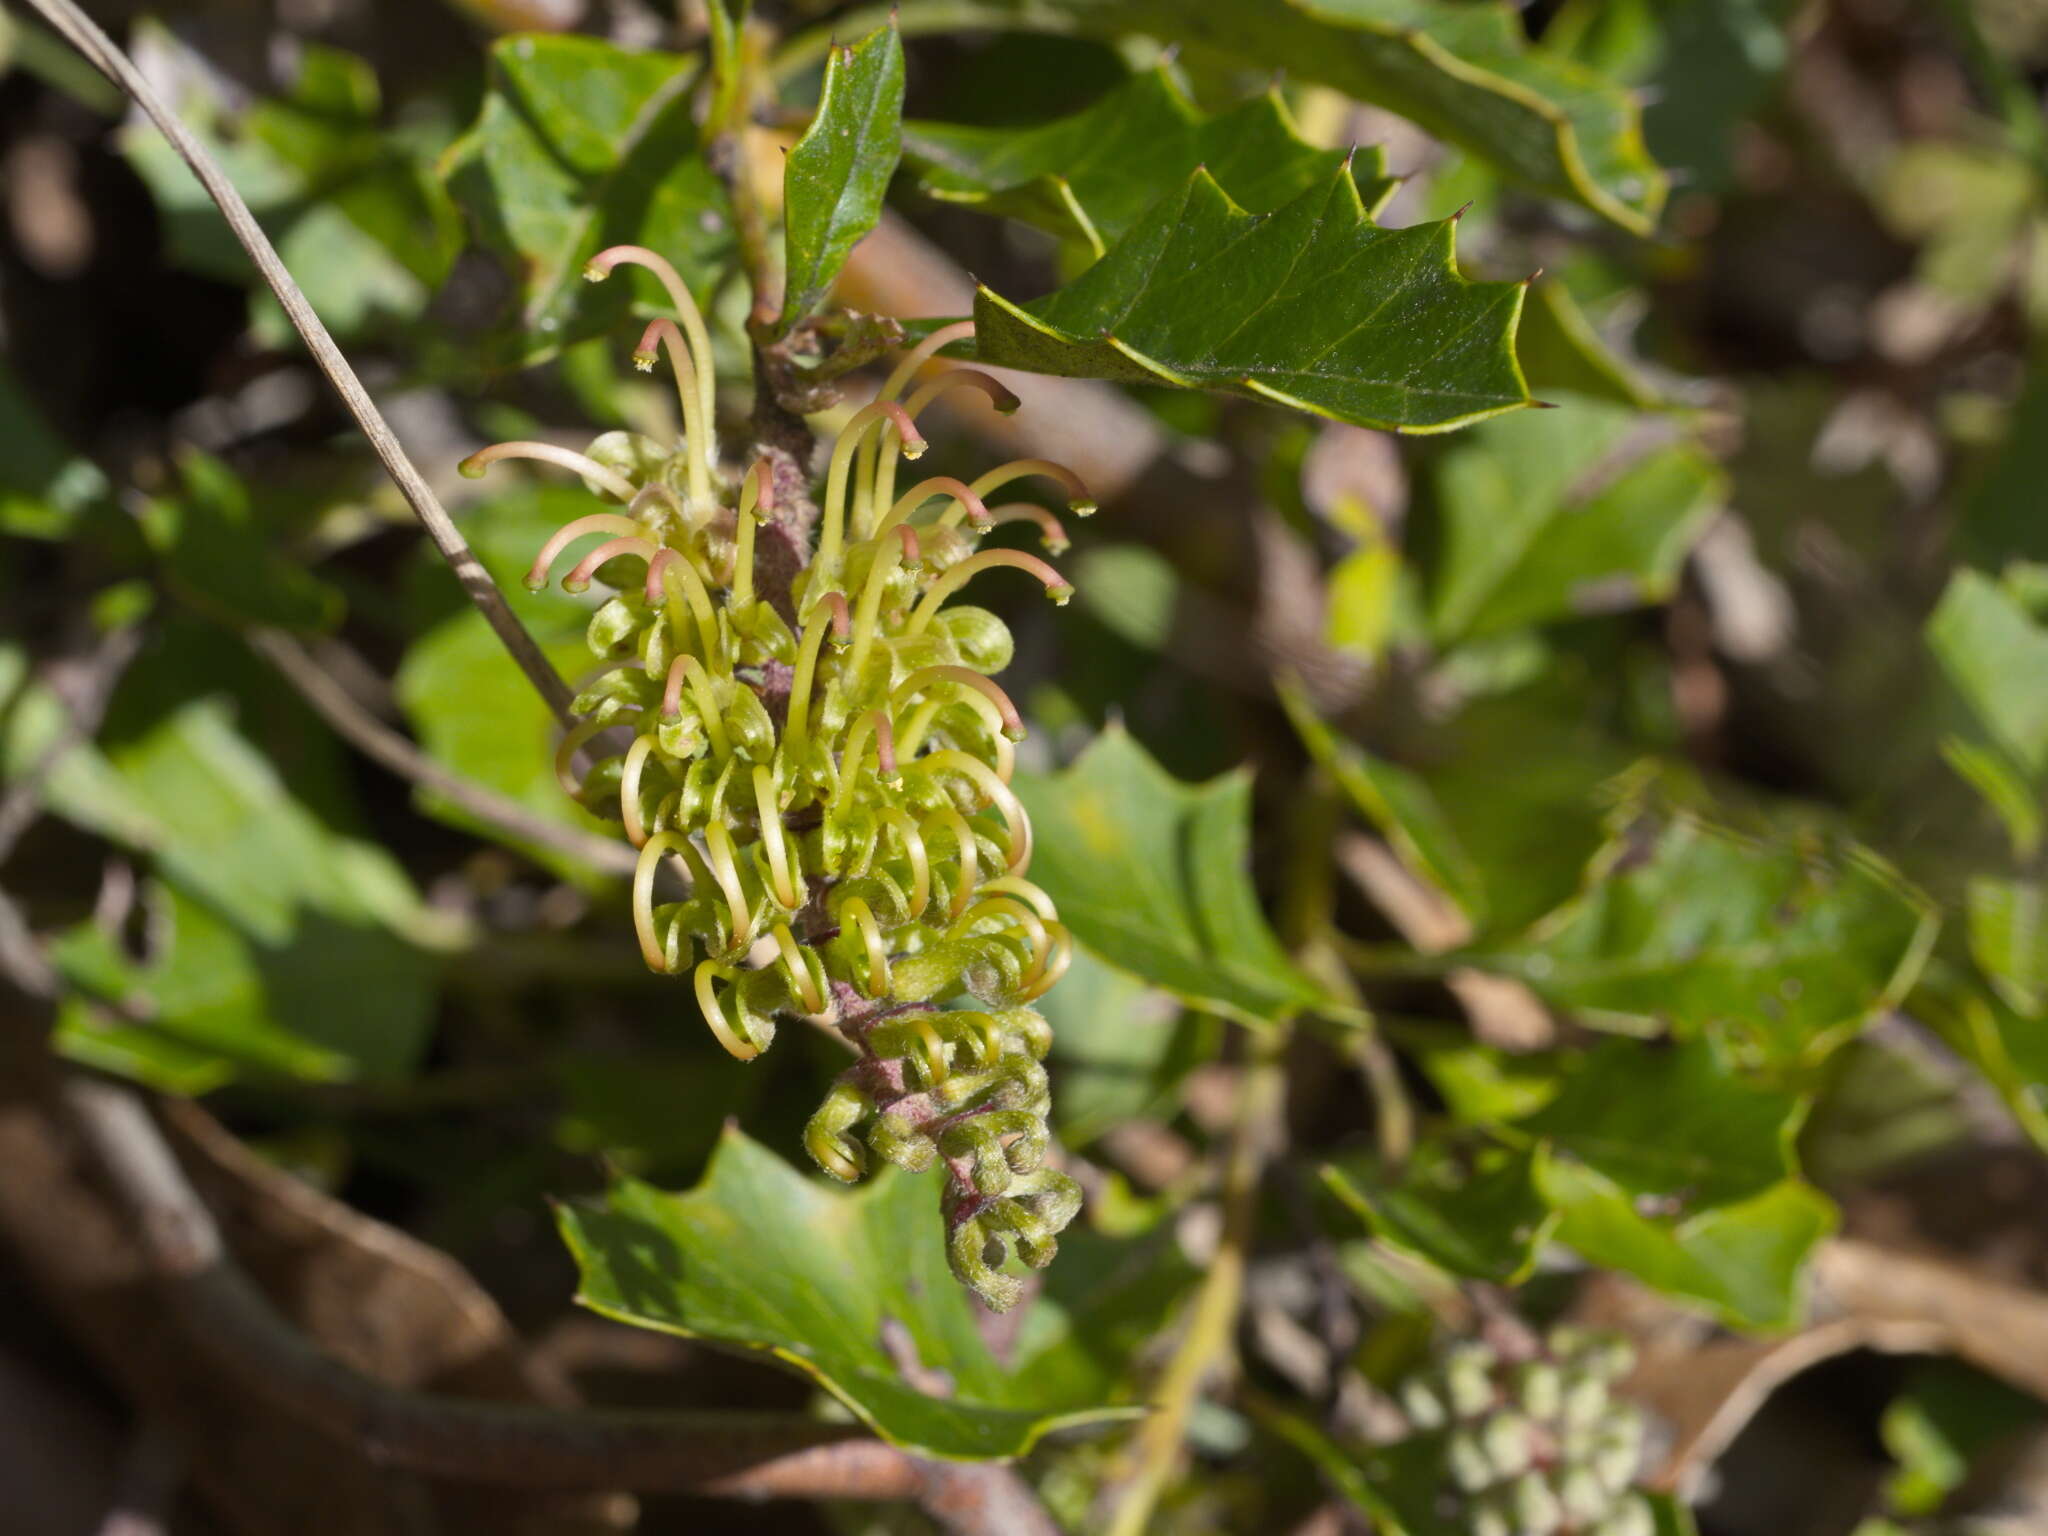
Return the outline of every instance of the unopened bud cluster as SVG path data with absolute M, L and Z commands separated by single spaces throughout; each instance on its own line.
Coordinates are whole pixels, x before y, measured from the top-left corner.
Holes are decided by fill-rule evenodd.
M 1510 1362 L 1484 1343 L 1468 1341 L 1453 1346 L 1435 1366 L 1402 1382 L 1397 1398 L 1413 1429 L 1440 1443 L 1444 1465 L 1438 1506 L 1456 1528 L 1475 1536 L 1654 1536 L 1655 1520 L 1649 1503 L 1634 1487 L 1643 1452 L 1644 1424 L 1640 1411 L 1612 1394 L 1613 1384 L 1633 1367 L 1632 1350 L 1620 1338 L 1561 1327 L 1552 1331 L 1530 1356 Z
M 1078 480 L 1056 463 L 1018 460 L 968 483 L 940 476 L 897 490 L 897 465 L 925 448 L 915 420 L 938 393 L 973 388 L 1007 411 L 1017 402 L 996 380 L 968 368 L 941 372 L 902 398 L 922 362 L 972 326 L 945 328 L 914 350 L 832 444 L 814 555 L 784 592 L 757 590 L 757 533 L 774 514 L 772 466 L 766 458 L 732 481 L 714 453 L 709 342 L 691 297 L 668 263 L 637 247 L 616 247 L 591 263 L 593 280 L 628 262 L 656 271 L 682 320 L 650 324 L 634 360 L 648 368 L 664 345 L 677 375 L 686 440 L 672 455 L 615 434 L 581 455 L 539 444 L 500 444 L 464 462 L 471 474 L 500 457 L 540 458 L 574 469 L 623 507 L 574 520 L 547 542 L 527 580 L 538 590 L 572 541 L 603 535 L 562 580 L 574 592 L 599 575 L 619 589 L 591 618 L 588 643 L 609 665 L 583 687 L 556 759 L 566 792 L 619 823 L 639 852 L 632 907 L 642 955 L 655 971 L 688 974 L 707 1026 L 730 1054 L 748 1060 L 771 1044 L 779 1016 L 801 1015 L 837 1028 L 859 1053 L 808 1124 L 805 1145 L 827 1174 L 852 1182 L 878 1157 L 912 1171 L 940 1165 L 951 1268 L 997 1311 L 1014 1303 L 1022 1283 L 1002 1269 L 1011 1254 L 1043 1267 L 1081 1201 L 1075 1181 L 1046 1165 L 1050 1026 L 1030 1007 L 1067 969 L 1073 945 L 1048 896 L 1024 878 L 1031 853 L 1030 821 L 1008 785 L 1022 722 L 992 675 L 1009 664 L 1013 639 L 995 613 L 946 601 L 974 576 L 1004 566 L 1035 576 L 1060 603 L 1071 590 L 1037 555 L 976 547 L 977 534 L 997 521 L 1030 520 L 1055 552 L 1066 543 L 1059 522 L 1037 506 L 988 507 L 997 488 L 1030 475 L 1059 482 L 1076 514 L 1094 510 Z M 665 864 L 686 890 L 673 900 L 656 889 Z

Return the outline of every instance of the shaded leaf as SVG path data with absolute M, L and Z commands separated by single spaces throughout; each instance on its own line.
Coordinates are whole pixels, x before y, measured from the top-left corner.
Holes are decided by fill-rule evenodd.
M 901 153 L 904 58 L 894 20 L 854 45 L 834 51 L 826 68 L 821 99 L 809 128 L 788 154 L 783 178 L 787 285 L 779 330 L 786 333 L 822 303 L 853 247 L 874 227 Z
M 643 244 L 665 255 L 700 295 L 730 259 L 731 215 L 722 186 L 705 162 L 689 98 L 700 67 L 693 57 L 624 49 L 587 37 L 522 34 L 493 44 L 489 86 L 477 122 L 443 159 L 442 174 L 478 245 L 497 256 L 514 281 L 518 301 L 484 340 L 490 360 L 506 364 L 529 361 L 617 325 L 635 292 L 667 312 L 653 275 L 633 269 L 595 286 L 582 281 L 582 266 L 601 248 L 621 241 Z
M 1098 256 L 1127 233 L 1164 192 L 1185 181 L 1197 167 L 1204 167 L 1237 206 L 1253 214 L 1268 213 L 1327 180 L 1348 159 L 1343 152 L 1316 149 L 1300 137 L 1283 102 L 1273 90 L 1216 116 L 1204 116 L 1162 66 L 1136 75 L 1079 113 L 1035 126 L 993 128 L 918 121 L 905 125 L 905 154 L 921 172 L 920 189 L 932 196 L 1015 218 L 1090 245 Z M 1375 147 L 1349 158 L 1364 208 L 1375 212 L 1398 184 L 1386 175 L 1384 155 Z
M 1214 1030 L 1197 1017 L 1185 1014 L 1175 998 L 1100 960 L 1087 950 L 1078 948 L 1066 976 L 1035 1005 L 1053 1027 L 1056 1046 L 1051 1062 L 1055 1075 L 1053 1116 L 1067 1145 L 1083 1145 L 1121 1122 L 1159 1110 L 1191 1067 L 1214 1053 Z
M 1972 569 L 1957 570 L 1927 624 L 1926 637 L 1941 667 L 1992 741 L 2036 782 L 2048 769 L 2048 691 L 2039 684 L 2048 674 L 2048 627 L 2035 622 L 2023 604 L 1999 583 Z
M 102 502 L 109 492 L 104 475 L 89 460 L 70 451 L 8 366 L 0 363 L 0 533 L 18 537 L 63 539 L 72 533 L 88 510 Z
M 602 1198 L 561 1207 L 560 1226 L 581 1273 L 580 1303 L 620 1321 L 769 1354 L 811 1376 L 890 1442 L 928 1454 L 962 1458 L 1019 1456 L 1050 1429 L 1128 1416 L 1112 1403 L 1123 1355 L 1158 1325 L 1177 1288 L 1145 1268 L 1091 1274 L 1081 1301 L 1061 1296 L 1066 1254 L 1024 1325 L 1008 1369 L 998 1361 L 979 1331 L 974 1305 L 947 1272 L 942 1225 L 929 1182 L 891 1172 L 850 1194 L 807 1179 L 760 1146 L 728 1127 L 699 1187 L 673 1196 L 632 1180 L 616 1180 Z
M 1249 778 L 1236 773 L 1202 785 L 1186 785 L 1167 774 L 1126 731 L 1112 725 L 1065 772 L 1047 777 L 1019 775 L 1016 787 L 1033 819 L 1037 850 L 1029 877 L 1049 893 L 1078 940 L 1110 963 L 1188 1002 L 1250 1025 L 1270 1024 L 1308 1009 L 1349 1014 L 1292 964 L 1266 923 L 1247 873 Z
M 1530 400 L 1514 359 L 1512 339 L 1524 285 L 1468 282 L 1454 270 L 1454 220 L 1390 231 L 1371 224 L 1350 173 L 1342 171 L 1269 214 L 1249 214 L 1237 206 L 1209 172 L 1198 169 L 1175 194 L 1166 196 L 1073 284 L 1023 306 L 981 287 L 976 297 L 977 353 L 983 360 L 1049 374 L 1226 390 L 1367 426 L 1439 431 L 1523 406 Z
M 1516 1129 L 1549 1141 L 1558 1153 L 1593 1167 L 1631 1194 L 1690 1209 L 1730 1203 L 1758 1194 L 1796 1171 L 1791 1149 L 1807 1108 L 1802 1097 L 1746 1082 L 1711 1041 L 1697 1039 L 1666 1050 L 1632 1041 L 1609 1040 L 1572 1061 L 1557 1095 Z
M 1973 959 L 1999 995 L 2018 1013 L 2036 1016 L 2048 1014 L 2048 894 L 2038 881 L 1981 877 L 1971 879 L 1966 890 L 1967 935 Z
M 1468 952 L 1457 959 L 1518 977 L 1553 1006 L 1578 1011 L 1589 1023 L 1638 1030 L 1665 1025 L 1684 1038 L 1713 1031 L 1769 1062 L 1789 1064 L 1818 1059 L 1904 995 L 1925 958 L 1939 921 L 1926 900 L 1858 844 L 1823 847 L 1816 841 L 1759 841 L 1678 814 L 1648 816 L 1623 832 L 1596 863 L 1590 888 L 1521 940 Z
M 1628 408 L 1564 396 L 1555 412 L 1527 412 L 1485 424 L 1445 454 L 1434 475 L 1436 521 L 1423 564 L 1430 628 L 1439 643 L 1660 601 L 1669 595 L 1689 547 L 1726 492 L 1714 461 L 1693 443 L 1628 434 L 1638 415 Z
M 150 498 L 139 517 L 145 536 L 163 561 L 168 582 L 179 595 L 215 620 L 234 626 L 265 625 L 301 630 L 329 628 L 341 618 L 342 600 L 338 590 L 312 574 L 304 565 L 269 548 L 247 486 L 223 463 L 190 447 L 178 455 L 179 493 Z
M 1460 1275 L 1507 1285 L 1526 1277 L 1554 1220 L 1535 1182 L 1535 1164 L 1546 1155 L 1541 1147 L 1517 1150 L 1488 1146 L 1461 1148 L 1441 1138 L 1423 1142 L 1397 1176 L 1391 1177 L 1368 1159 L 1323 1168 L 1322 1179 L 1384 1242 Z
M 1917 1363 L 1902 1390 L 1884 1408 L 1879 1431 L 1897 1466 L 1885 1490 L 1892 1508 L 1901 1515 L 1926 1516 L 1936 1513 L 1950 1494 L 1962 1486 L 1977 1459 L 2021 1431 L 2041 1424 L 2045 1412 L 2036 1398 L 1958 1362 L 1938 1360 Z
M 1967 968 L 1942 960 L 1930 965 L 1909 1001 L 1914 1016 L 1931 1025 L 1996 1088 L 2024 1132 L 2039 1146 L 2048 1150 L 2048 1015 L 2022 1013 L 2009 1006 L 1989 985 Z
M 1405 116 L 1439 138 L 1465 146 L 1529 187 L 1583 203 L 1626 229 L 1648 233 L 1665 198 L 1665 181 L 1644 150 L 1636 101 L 1627 89 L 1560 55 L 1529 45 L 1517 11 L 1506 4 L 1449 0 L 977 0 L 950 10 L 953 24 L 987 23 L 1114 35 L 1136 32 L 1210 46 L 1241 68 L 1284 70 L 1290 78 L 1327 85 Z
M 1621 1270 L 1655 1289 L 1700 1303 L 1736 1326 L 1782 1329 L 1798 1321 L 1800 1268 L 1816 1244 L 1833 1229 L 1836 1218 L 1833 1204 L 1807 1184 L 1785 1180 L 1738 1204 L 1714 1206 L 1676 1221 L 1644 1214 L 1626 1188 L 1590 1166 L 1557 1158 L 1539 1169 L 1539 1186 L 1560 1217 L 1555 1237 L 1596 1265 Z

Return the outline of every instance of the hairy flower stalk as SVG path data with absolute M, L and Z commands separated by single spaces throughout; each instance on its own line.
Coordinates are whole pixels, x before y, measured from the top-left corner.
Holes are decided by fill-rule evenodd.
M 972 325 L 949 326 L 908 352 L 872 404 L 855 413 L 828 452 L 817 550 L 780 606 L 757 591 L 754 526 L 773 512 L 767 462 L 731 475 L 715 454 L 710 347 L 694 304 L 671 266 L 639 247 L 615 247 L 591 261 L 592 281 L 627 263 L 653 270 L 678 314 L 646 326 L 633 360 L 675 367 L 685 437 L 672 452 L 639 444 L 637 480 L 610 455 L 517 444 L 482 450 L 464 465 L 475 474 L 499 457 L 539 458 L 573 470 L 625 506 L 571 520 L 539 552 L 528 585 L 541 587 L 573 543 L 596 538 L 562 579 L 572 592 L 598 579 L 617 589 L 591 619 L 588 643 L 611 665 L 583 685 L 556 762 L 566 788 L 591 810 L 616 819 L 641 853 L 631 893 L 636 936 L 651 969 L 689 977 L 706 1023 L 725 1050 L 748 1060 L 770 1045 L 785 1014 L 834 1026 L 858 1052 L 809 1123 L 805 1146 L 828 1175 L 852 1182 L 880 1158 L 909 1170 L 940 1169 L 950 1266 L 995 1311 L 1012 1306 L 1023 1287 L 1008 1261 L 1043 1267 L 1081 1201 L 1077 1184 L 1047 1164 L 1047 1023 L 1030 1005 L 1061 977 L 1073 945 L 1048 896 L 1027 880 L 1031 824 L 1008 783 L 1022 723 L 1010 697 L 990 678 L 1010 661 L 1013 639 L 993 612 L 947 601 L 978 576 L 1002 567 L 1032 576 L 1060 603 L 1072 588 L 1037 555 L 973 548 L 985 527 L 1028 517 L 1057 551 L 1066 535 L 1052 514 L 1021 504 L 990 514 L 983 497 L 1023 476 L 1050 476 L 1082 515 L 1094 506 L 1071 471 L 1040 459 L 1007 464 L 971 483 L 939 476 L 896 494 L 896 462 L 924 451 L 915 419 L 942 392 L 973 389 L 1002 411 L 1018 404 L 1007 388 L 978 370 L 948 370 L 911 389 L 920 366 Z M 631 739 L 576 775 L 576 753 L 603 750 L 612 726 Z M 663 901 L 656 879 L 664 863 L 683 879 L 687 895 Z

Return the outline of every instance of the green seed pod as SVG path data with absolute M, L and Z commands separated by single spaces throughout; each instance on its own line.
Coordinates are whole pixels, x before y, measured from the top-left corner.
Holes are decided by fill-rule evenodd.
M 1492 1379 L 1496 1358 L 1491 1350 L 1477 1343 L 1466 1342 L 1455 1346 L 1446 1354 L 1442 1367 L 1447 1401 L 1454 1416 L 1462 1419 L 1476 1416 L 1494 1405 L 1496 1392 Z
M 1516 1530 L 1523 1536 L 1552 1536 L 1564 1526 L 1564 1514 L 1558 1497 L 1540 1473 L 1526 1472 L 1515 1479 L 1508 1491 L 1516 1522 Z
M 1532 1360 L 1521 1365 L 1516 1372 L 1515 1387 L 1522 1409 L 1537 1420 L 1549 1421 L 1558 1417 L 1562 1410 L 1563 1396 L 1563 1376 L 1557 1366 L 1546 1360 Z
M 1576 1526 L 1589 1525 L 1601 1518 L 1610 1508 L 1613 1496 L 1588 1469 L 1575 1466 L 1564 1471 L 1559 1479 L 1558 1490 L 1560 1506 L 1566 1518 Z
M 1427 1383 L 1418 1377 L 1411 1377 L 1399 1385 L 1397 1400 L 1412 1429 L 1416 1431 L 1426 1431 L 1440 1428 L 1449 1422 L 1449 1414 L 1442 1397 Z
M 1648 1502 L 1639 1495 L 1630 1495 L 1592 1529 L 1590 1536 L 1655 1536 L 1656 1520 Z
M 1502 1410 L 1484 1419 L 1480 1426 L 1481 1445 L 1497 1476 L 1510 1479 L 1524 1472 L 1534 1463 L 1536 1451 L 1530 1420 L 1511 1410 Z
M 1490 1486 L 1497 1480 L 1498 1473 L 1478 1434 L 1470 1429 L 1460 1428 L 1451 1432 L 1445 1444 L 1445 1464 L 1454 1485 L 1467 1493 L 1474 1493 Z

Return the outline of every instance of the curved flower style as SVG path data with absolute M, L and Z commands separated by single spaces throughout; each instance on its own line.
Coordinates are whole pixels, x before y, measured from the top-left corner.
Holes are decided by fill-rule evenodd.
M 1046 1164 L 1049 1025 L 1030 1007 L 1067 969 L 1073 945 L 1049 898 L 1025 878 L 1032 848 L 1029 818 L 1008 785 L 1021 720 L 992 675 L 1009 663 L 1014 642 L 996 614 L 946 601 L 977 576 L 1009 568 L 1036 579 L 1062 604 L 1072 588 L 1038 556 L 973 547 L 979 532 L 1020 509 L 988 510 L 984 497 L 1026 475 L 1053 478 L 1081 516 L 1095 509 L 1077 478 L 1056 463 L 1023 459 L 967 483 L 939 476 L 896 491 L 896 462 L 923 453 L 917 417 L 939 393 L 971 387 L 1005 411 L 1018 403 L 1000 383 L 972 369 L 944 370 L 903 398 L 922 364 L 972 325 L 943 327 L 903 357 L 874 402 L 854 414 L 830 448 L 815 557 L 783 594 L 756 590 L 755 530 L 774 510 L 766 460 L 734 479 L 721 467 L 713 437 L 711 355 L 701 317 L 675 271 L 655 253 L 624 245 L 599 254 L 585 274 L 597 281 L 624 263 L 653 269 L 679 314 L 648 325 L 633 358 L 650 369 L 664 350 L 676 371 L 686 439 L 650 473 L 646 456 L 498 444 L 464 462 L 468 474 L 501 457 L 541 458 L 571 469 L 624 508 L 574 519 L 545 544 L 527 581 L 537 591 L 572 544 L 602 536 L 562 578 L 573 592 L 600 578 L 617 589 L 589 623 L 591 649 L 611 664 L 582 688 L 556 762 L 566 790 L 595 812 L 616 817 L 640 853 L 632 904 L 642 954 L 655 971 L 691 974 L 705 1022 L 728 1052 L 748 1060 L 772 1043 L 779 1015 L 798 1014 L 836 1027 L 859 1053 L 807 1126 L 806 1147 L 828 1175 L 854 1181 L 875 1155 L 913 1171 L 940 1164 L 951 1267 L 995 1311 L 1012 1306 L 1023 1289 L 1007 1258 L 1042 1268 L 1081 1201 L 1078 1185 Z M 575 774 L 576 756 L 615 726 L 632 732 L 630 745 Z M 655 895 L 663 862 L 688 885 L 681 901 Z M 1060 523 L 1030 508 L 1049 548 L 1065 547 Z

